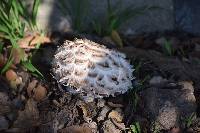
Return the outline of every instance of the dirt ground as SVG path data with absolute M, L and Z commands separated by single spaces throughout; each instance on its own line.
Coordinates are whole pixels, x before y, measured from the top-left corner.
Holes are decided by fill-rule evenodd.
M 0 132 L 55 133 L 90 133 L 94 132 L 107 133 L 124 133 L 128 132 L 137 133 L 161 132 L 165 133 L 177 133 L 186 132 L 191 133 L 196 132 L 200 132 L 200 119 L 198 118 L 200 110 L 200 37 L 186 33 L 172 31 L 174 32 L 144 34 L 133 36 L 123 37 L 124 46 L 121 48 L 116 47 L 112 41 L 106 38 L 101 38 L 91 35 L 79 35 L 72 33 L 54 33 L 49 35 L 51 41 L 41 46 L 33 55 L 33 64 L 44 76 L 44 78 L 37 77 L 28 71 L 23 67 L 19 65 L 12 65 L 6 73 L 0 76 Z M 77 94 L 72 94 L 66 91 L 64 86 L 61 85 L 53 78 L 51 70 L 51 63 L 54 53 L 58 47 L 62 44 L 64 40 L 74 40 L 74 38 L 87 38 L 110 48 L 115 49 L 126 54 L 127 57 L 134 66 L 135 70 L 133 75 L 136 77 L 133 82 L 133 87 L 126 93 L 122 95 L 100 99 L 95 99 L 95 101 L 88 103 L 84 102 L 82 98 Z M 177 121 L 177 124 L 170 126 L 170 121 L 169 119 L 164 122 L 163 127 L 152 129 L 152 125 L 157 117 L 162 120 L 168 118 L 167 114 L 165 118 L 161 117 L 153 113 L 156 109 L 160 112 L 161 108 L 147 106 L 151 103 L 167 104 L 163 102 L 163 95 L 169 92 L 166 99 L 173 99 L 174 95 L 177 102 L 174 103 L 177 107 L 180 114 L 185 111 L 190 117 L 185 120 L 178 121 L 179 116 L 177 113 L 173 114 L 171 119 Z M 191 90 L 184 93 L 190 99 L 192 99 L 193 103 L 187 103 L 174 93 L 178 94 L 177 89 L 183 88 L 188 85 Z M 9 47 L 5 47 L 0 58 L 0 69 L 4 63 L 4 58 L 8 58 Z M 154 94 L 148 95 L 152 91 L 157 91 L 160 101 L 153 100 Z M 34 50 L 26 48 L 25 51 L 26 54 L 32 53 Z M 160 91 L 158 91 L 151 88 L 156 88 Z M 169 123 L 164 123 L 168 120 Z

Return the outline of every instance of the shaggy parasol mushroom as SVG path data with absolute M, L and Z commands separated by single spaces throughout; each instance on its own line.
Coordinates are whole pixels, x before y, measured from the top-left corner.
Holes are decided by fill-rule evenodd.
M 86 39 L 76 39 L 73 41 L 67 41 L 60 47 L 58 49 L 53 60 L 52 67 L 53 74 L 55 79 L 60 83 L 67 86 L 71 86 L 70 87 L 72 91 L 80 93 L 85 98 L 98 98 L 107 97 L 111 95 L 114 96 L 125 93 L 130 87 L 131 89 L 132 84 L 131 80 L 133 79 L 132 74 L 133 70 L 131 65 L 129 63 L 125 58 L 125 55 L 116 51 L 108 49 L 106 47 Z

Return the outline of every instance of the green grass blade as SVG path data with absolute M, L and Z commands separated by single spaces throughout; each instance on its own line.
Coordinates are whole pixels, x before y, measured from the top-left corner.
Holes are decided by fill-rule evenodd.
M 36 21 L 37 23 L 36 19 L 37 15 L 40 2 L 40 0 L 34 0 L 33 8 L 32 13 L 32 22 L 35 27 L 37 25 Z
M 3 49 L 3 44 L 4 46 L 3 42 L 0 42 L 0 55 L 2 53 Z
M 11 43 L 13 48 L 19 48 L 18 44 L 17 43 L 17 38 L 14 38 L 16 37 L 9 34 L 10 38 L 9 36 L 10 40 Z
M 37 74 L 41 77 L 43 78 L 44 76 L 39 72 L 40 71 L 36 69 L 32 64 L 30 60 L 26 61 L 22 61 L 22 65 L 26 68 L 31 72 Z
M 29 17 L 31 16 L 29 13 L 28 9 L 26 8 L 21 0 L 18 0 L 18 4 L 19 8 L 18 8 L 20 16 L 22 16 L 26 21 L 30 21 Z
M 98 20 L 94 20 L 92 23 L 93 28 L 95 33 L 100 36 L 102 35 L 102 29 L 103 29 L 101 24 Z
M 143 15 L 149 11 L 154 11 L 152 10 L 160 9 L 159 7 L 155 6 L 144 6 L 135 8 L 133 7 L 135 6 L 132 5 L 128 6 L 129 7 L 122 9 L 118 9 L 117 7 L 118 11 L 116 13 L 115 11 L 115 16 L 116 16 L 118 21 L 117 21 L 115 25 L 115 29 L 117 29 L 123 24 L 129 20 L 133 18 L 138 16 Z
M 61 12 L 64 16 L 71 15 L 71 13 L 70 9 L 68 5 L 69 5 L 71 4 L 66 4 L 67 1 L 63 0 L 60 0 L 56 5 Z
M 0 22 L 5 24 L 8 28 L 10 30 L 14 29 L 13 28 L 10 23 L 8 16 L 4 11 L 4 10 L 0 8 Z
M 20 33 L 20 26 L 19 22 L 20 22 L 14 12 L 15 11 L 11 11 L 11 15 L 10 13 L 9 18 L 11 21 L 12 19 L 11 24 L 14 29 L 14 32 L 18 33 L 16 34 Z
M 8 60 L 6 64 L 1 71 L 1 74 L 5 73 L 9 68 L 11 65 L 13 61 L 13 58 L 12 58 Z
M 25 30 L 25 23 L 22 23 L 22 25 L 20 31 L 21 35 L 24 36 Z
M 14 12 L 15 16 L 19 16 L 19 8 L 17 3 L 19 3 L 15 0 L 12 0 L 12 6 L 13 14 Z
M 60 0 L 56 5 L 63 15 L 65 16 L 69 15 L 71 18 L 73 24 L 72 26 L 75 31 L 81 32 L 85 30 L 84 28 L 87 28 L 84 24 L 87 14 L 89 10 L 90 6 L 89 7 L 90 3 L 89 0 Z
M 2 38 L 7 39 L 9 40 L 10 38 L 10 36 L 8 35 L 2 35 Z
M 0 31 L 4 33 L 9 34 L 9 29 L 4 25 L 0 25 Z
M 28 12 L 25 8 L 21 0 L 17 0 L 19 1 L 15 4 L 17 5 L 19 14 L 24 17 L 24 16 L 25 14 L 25 17 Z
M 170 41 L 166 40 L 164 44 L 164 49 L 167 55 L 172 56 L 174 52 L 174 51 L 172 47 L 172 45 Z
M 139 122 L 136 122 L 136 123 L 130 126 L 131 132 L 134 133 L 141 133 L 141 128 Z
M 0 17 L 5 20 L 8 20 L 8 14 L 6 14 L 5 9 L 4 10 L 1 6 L 0 11 L 1 14 Z

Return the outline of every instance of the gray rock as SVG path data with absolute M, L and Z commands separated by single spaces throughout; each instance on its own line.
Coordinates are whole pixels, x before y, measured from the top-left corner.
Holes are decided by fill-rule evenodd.
M 129 22 L 125 23 L 124 24 L 121 29 L 122 33 L 132 34 L 136 33 L 147 32 L 158 31 L 162 31 L 172 29 L 174 25 L 173 8 L 173 1 L 171 0 L 123 0 L 121 4 L 122 8 L 127 7 L 131 5 L 133 5 L 133 7 L 152 6 L 161 7 L 161 9 L 155 10 L 151 10 L 143 15 L 139 15 L 138 17 L 132 18 Z M 38 17 L 37 15 L 38 23 L 39 27 L 43 29 L 65 31 L 71 30 L 71 19 L 66 15 L 64 16 L 62 12 L 58 6 L 59 2 L 55 0 L 42 0 L 39 8 Z M 106 15 L 107 1 L 105 0 L 101 1 L 97 0 L 89 0 L 90 4 L 89 6 L 88 4 L 89 12 L 87 15 L 83 14 L 80 15 L 84 15 L 84 21 L 87 21 L 86 22 L 85 26 L 90 28 L 91 30 L 91 25 L 90 23 L 95 19 L 93 18 L 98 18 L 98 21 L 102 21 L 103 17 L 104 19 Z M 117 3 L 118 0 L 111 0 L 111 4 Z M 28 3 L 33 3 L 33 1 L 32 0 L 28 0 L 27 4 Z
M 174 10 L 175 18 L 176 28 L 192 33 L 196 34 L 200 34 L 200 22 L 199 24 L 200 18 L 199 14 L 200 12 L 200 1 L 196 0 L 174 0 Z
M 161 7 L 161 9 L 150 11 L 143 15 L 141 15 L 132 19 L 128 22 L 123 25 L 120 31 L 125 34 L 135 34 L 143 32 L 163 31 L 167 30 L 180 29 L 192 33 L 196 34 L 200 34 L 200 23 L 199 25 L 200 18 L 199 14 L 200 10 L 200 1 L 196 0 L 138 0 L 123 0 L 122 5 L 123 8 L 131 5 L 132 3 L 136 7 L 141 7 L 145 5 L 152 6 Z M 59 2 L 55 0 L 42 0 L 40 5 L 38 14 L 37 18 L 39 27 L 43 29 L 51 30 L 64 31 L 70 31 L 72 28 L 71 20 L 69 16 L 64 14 L 58 6 Z M 89 13 L 87 15 L 83 14 L 84 16 L 84 21 L 86 21 L 85 26 L 91 28 L 91 21 L 95 18 L 102 18 L 98 20 L 101 21 L 105 17 L 106 7 L 106 0 L 101 1 L 97 0 L 89 0 L 90 4 L 88 5 L 89 9 Z M 110 0 L 112 4 L 117 2 L 119 0 Z M 28 0 L 27 3 L 32 3 L 33 5 L 33 0 Z
M 146 90 L 142 92 L 143 100 L 144 98 L 145 108 L 145 113 L 147 113 L 151 122 L 151 128 L 155 130 L 155 127 L 160 130 L 163 129 L 170 129 L 171 127 L 178 126 L 182 126 L 183 122 L 182 120 L 189 117 L 193 113 L 195 113 L 196 109 L 196 102 L 194 94 L 194 89 L 191 83 L 189 82 L 181 82 L 178 84 L 182 86 L 181 90 L 177 88 L 169 89 L 161 89 L 157 87 L 149 88 Z

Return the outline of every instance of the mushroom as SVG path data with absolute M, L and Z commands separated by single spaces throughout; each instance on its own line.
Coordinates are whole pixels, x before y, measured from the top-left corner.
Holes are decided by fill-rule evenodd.
M 83 97 L 88 98 L 88 97 L 99 98 L 111 96 L 115 96 L 118 94 L 122 94 L 126 92 L 132 86 L 132 82 L 131 82 L 133 78 L 132 73 L 134 69 L 126 59 L 126 56 L 123 54 L 114 50 L 109 49 L 104 46 L 86 39 L 76 39 L 73 41 L 66 40 L 64 44 L 58 48 L 53 60 L 52 65 L 52 69 L 54 77 L 58 82 L 66 86 L 70 86 L 70 89 L 78 93 L 82 94 Z

